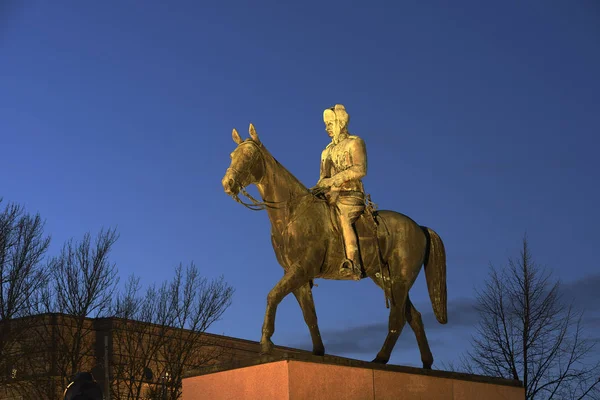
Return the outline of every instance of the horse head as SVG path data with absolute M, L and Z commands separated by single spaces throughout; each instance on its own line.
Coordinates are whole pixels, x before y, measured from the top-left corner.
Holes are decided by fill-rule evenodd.
M 264 174 L 265 170 L 265 163 L 262 144 L 255 130 L 254 126 L 251 123 L 249 127 L 250 138 L 245 140 L 242 139 L 236 129 L 233 129 L 232 134 L 233 141 L 238 145 L 234 151 L 230 154 L 231 162 L 222 180 L 222 183 L 225 193 L 231 196 L 236 197 L 241 190 L 250 185 L 258 183 Z

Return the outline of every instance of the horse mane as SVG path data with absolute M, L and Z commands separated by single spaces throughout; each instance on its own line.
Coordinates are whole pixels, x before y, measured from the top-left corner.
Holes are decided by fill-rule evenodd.
M 272 168 L 276 168 L 276 179 L 291 183 L 297 188 L 288 187 L 289 190 L 295 192 L 297 191 L 305 193 L 310 190 L 293 174 L 278 161 L 261 142 L 260 148 L 262 152 L 266 156 L 265 162 L 270 163 Z

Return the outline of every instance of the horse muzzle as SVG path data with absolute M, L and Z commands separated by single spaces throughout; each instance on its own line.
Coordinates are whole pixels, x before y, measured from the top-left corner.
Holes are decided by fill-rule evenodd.
M 224 190 L 227 195 L 233 196 L 238 194 L 240 190 L 240 188 L 233 178 L 228 175 L 230 174 L 226 174 L 222 179 L 222 183 Z

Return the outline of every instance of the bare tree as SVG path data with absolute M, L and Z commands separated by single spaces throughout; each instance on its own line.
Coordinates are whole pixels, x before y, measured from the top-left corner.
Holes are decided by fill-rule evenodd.
M 171 383 L 167 386 L 168 399 L 173 400 L 179 399 L 181 395 L 182 380 L 186 370 L 198 368 L 216 361 L 223 351 L 209 336 L 199 334 L 206 331 L 212 324 L 218 320 L 230 305 L 233 292 L 233 288 L 226 284 L 222 278 L 210 282 L 205 278 L 200 276 L 197 268 L 193 263 L 183 271 L 181 264 L 176 268 L 174 277 L 170 284 L 170 299 L 169 308 L 173 315 L 173 321 L 172 326 L 177 329 L 171 331 L 163 348 L 163 356 L 166 362 L 162 377 Z
M 169 301 L 166 283 L 157 289 L 155 285 L 148 287 L 144 295 L 140 295 L 141 288 L 138 277 L 131 276 L 127 283 L 124 292 L 116 298 L 114 314 L 118 319 L 113 327 L 113 383 L 111 387 L 114 398 L 142 399 L 146 397 L 144 392 L 148 385 L 154 383 L 154 376 L 157 370 L 157 357 L 164 344 L 167 332 L 172 319 L 167 306 Z
M 600 365 L 598 361 L 598 352 L 594 353 L 594 343 L 586 337 L 582 321 L 582 314 L 561 297 L 560 283 L 552 278 L 548 271 L 533 260 L 525 237 L 518 260 L 510 259 L 507 267 L 502 269 L 492 267 L 489 278 L 482 290 L 477 291 L 477 310 L 481 318 L 477 328 L 477 333 L 472 340 L 472 349 L 463 361 L 463 365 L 468 371 L 523 381 L 527 399 L 600 399 Z
M 59 255 L 51 259 L 50 264 L 51 278 L 42 295 L 43 306 L 40 311 L 53 314 L 40 337 L 53 348 L 55 369 L 62 381 L 63 389 L 68 384 L 71 377 L 85 366 L 94 360 L 95 331 L 90 318 L 107 316 L 110 311 L 112 299 L 118 280 L 116 266 L 109 261 L 109 254 L 118 237 L 114 229 L 100 231 L 92 244 L 91 234 L 86 233 L 81 241 L 76 242 L 72 239 L 65 243 Z
M 46 279 L 46 271 L 45 266 L 42 262 L 50 243 L 50 237 L 43 234 L 44 223 L 39 214 L 33 215 L 26 213 L 21 205 L 9 204 L 0 213 L 0 322 L 24 316 L 30 315 L 32 306 L 31 301 L 35 292 L 40 289 Z
M 40 297 L 36 295 L 47 279 L 47 270 L 44 258 L 50 243 L 50 237 L 44 234 L 44 223 L 38 213 L 33 215 L 26 212 L 22 206 L 15 204 L 7 204 L 0 212 L 0 385 L 9 385 L 15 390 L 19 390 L 21 379 L 32 372 L 27 370 L 22 354 L 27 344 L 24 340 L 24 332 L 30 329 L 33 319 L 24 317 L 31 315 L 36 306 L 35 300 Z
M 216 361 L 223 351 L 210 336 L 202 334 L 219 319 L 231 303 L 233 290 L 222 278 L 210 281 L 200 275 L 196 266 L 192 263 L 184 269 L 180 264 L 175 270 L 175 275 L 171 281 L 165 282 L 158 289 L 154 286 L 149 287 L 143 297 L 139 296 L 140 287 L 138 278 L 130 278 L 125 293 L 118 298 L 115 315 L 123 318 L 119 329 L 113 329 L 113 343 L 117 343 L 114 362 L 115 374 L 113 386 L 114 395 L 135 399 L 139 399 L 143 397 L 177 399 L 181 397 L 181 381 L 186 370 L 200 367 Z
M 224 352 L 212 335 L 203 334 L 230 306 L 233 289 L 221 279 L 210 281 L 200 275 L 195 265 L 176 267 L 174 279 L 164 282 L 160 287 L 152 286 L 141 296 L 139 280 L 132 278 L 126 286 L 125 292 L 113 301 L 118 281 L 116 266 L 109 261 L 109 254 L 118 237 L 115 230 L 101 230 L 94 241 L 88 232 L 80 241 L 68 240 L 57 256 L 45 261 L 50 238 L 43 235 L 43 223 L 39 215 L 31 216 L 18 205 L 8 205 L 0 214 L 0 384 L 8 383 L 15 395 L 25 399 L 56 399 L 75 373 L 96 364 L 97 328 L 93 319 L 116 315 L 121 318 L 112 319 L 114 352 L 113 378 L 118 381 L 116 394 L 132 399 L 156 396 L 174 399 L 181 397 L 181 382 L 184 371 L 214 362 Z M 17 358 L 19 374 L 28 370 L 21 386 L 15 376 Z

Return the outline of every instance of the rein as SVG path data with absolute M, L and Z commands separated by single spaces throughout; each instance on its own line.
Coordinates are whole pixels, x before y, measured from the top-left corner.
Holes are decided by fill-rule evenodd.
M 247 208 L 253 211 L 260 211 L 265 210 L 268 208 L 274 209 L 285 208 L 287 204 L 291 199 L 284 201 L 275 202 L 267 201 L 262 201 L 262 202 L 258 200 L 248 193 L 244 187 L 240 186 L 241 187 L 240 192 L 247 198 L 252 202 L 250 203 L 246 203 L 240 199 L 238 194 L 232 195 L 235 201 L 243 205 Z M 283 207 L 279 207 L 274 204 L 285 203 Z

